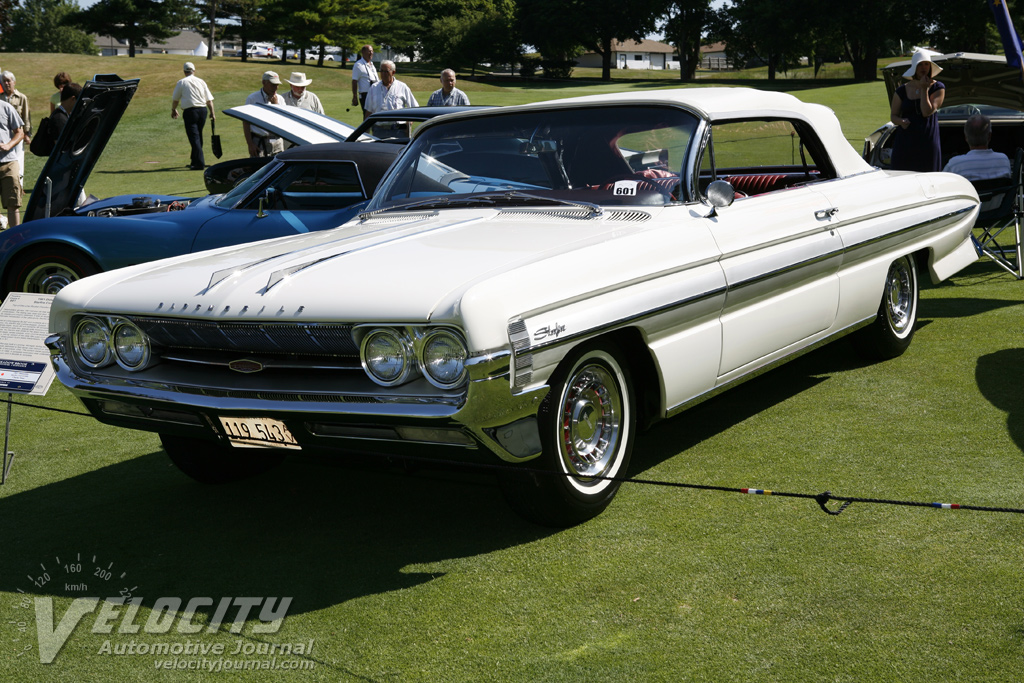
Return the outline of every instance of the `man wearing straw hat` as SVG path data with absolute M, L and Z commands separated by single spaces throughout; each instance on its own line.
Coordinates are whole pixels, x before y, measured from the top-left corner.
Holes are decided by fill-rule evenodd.
M 202 170 L 206 167 L 203 149 L 203 131 L 207 118 L 207 110 L 211 121 L 215 121 L 214 98 L 206 83 L 195 75 L 195 65 L 191 62 L 185 62 L 183 66 L 184 77 L 177 82 L 172 95 L 172 119 L 177 119 L 179 102 L 183 108 L 182 115 L 191 150 L 189 170 Z
M 305 89 L 312 83 L 311 79 L 306 78 L 305 72 L 292 72 L 286 82 L 290 85 L 290 90 L 284 94 L 283 98 L 286 105 L 302 108 L 320 114 L 326 114 L 318 97 L 313 93 Z

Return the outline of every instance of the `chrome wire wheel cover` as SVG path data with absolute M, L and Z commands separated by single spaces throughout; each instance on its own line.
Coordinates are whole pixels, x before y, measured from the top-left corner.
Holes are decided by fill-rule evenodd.
M 41 264 L 32 269 L 24 279 L 24 291 L 33 293 L 56 294 L 70 283 L 79 280 L 79 274 L 63 264 L 50 262 Z
M 623 449 L 625 417 L 621 391 L 620 377 L 603 364 L 590 362 L 576 368 L 567 382 L 561 398 L 558 438 L 559 454 L 564 471 L 573 476 L 569 483 L 583 491 L 605 488 L 611 482 L 586 478 L 596 476 L 612 476 L 617 471 Z
M 915 293 L 915 276 L 911 266 L 906 258 L 901 258 L 890 266 L 887 278 L 885 300 L 885 314 L 890 328 L 897 337 L 904 338 L 911 332 L 914 323 L 916 302 Z

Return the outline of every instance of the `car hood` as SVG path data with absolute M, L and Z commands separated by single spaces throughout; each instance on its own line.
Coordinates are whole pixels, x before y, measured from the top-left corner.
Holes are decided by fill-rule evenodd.
M 1005 57 L 993 55 L 960 52 L 932 56 L 932 60 L 944 70 L 936 78 L 946 86 L 943 108 L 967 104 L 983 104 L 1024 111 L 1024 90 L 1021 86 L 1021 71 L 1014 67 L 1007 66 Z M 910 59 L 886 65 L 882 70 L 890 103 L 898 86 L 906 80 L 901 76 L 911 65 Z
M 271 132 L 296 145 L 305 145 L 334 142 L 345 142 L 354 131 L 354 127 L 327 116 L 297 107 L 268 105 L 260 102 L 226 109 L 223 113 Z
M 539 304 L 554 286 L 568 296 L 642 277 L 652 267 L 652 253 L 641 249 L 622 250 L 623 241 L 640 235 L 662 209 L 658 208 L 645 220 L 637 220 L 637 211 L 610 211 L 604 218 L 584 219 L 557 211 L 502 211 L 494 209 L 459 209 L 430 214 L 401 214 L 352 221 L 340 228 L 163 260 L 103 273 L 73 283 L 61 291 L 51 310 L 51 329 L 59 330 L 61 315 L 72 310 L 100 310 L 111 313 L 171 316 L 229 321 L 341 321 L 418 323 L 456 321 L 466 305 L 485 308 L 487 317 L 501 319 Z M 579 259 L 587 249 L 603 267 L 593 269 Z M 668 242 L 691 239 L 685 231 L 671 230 L 665 238 Z M 516 302 L 506 295 L 512 288 L 510 278 L 518 281 Z
M 124 80 L 113 74 L 96 76 L 86 83 L 63 131 L 42 170 L 22 216 L 23 222 L 61 214 L 73 208 L 91 172 L 138 87 L 139 79 Z M 49 195 L 49 211 L 47 211 L 47 179 L 51 181 Z

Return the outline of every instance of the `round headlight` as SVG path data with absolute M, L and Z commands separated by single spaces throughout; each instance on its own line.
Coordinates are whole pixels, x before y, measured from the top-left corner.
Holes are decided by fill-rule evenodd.
M 104 322 L 97 318 L 88 317 L 83 319 L 77 324 L 73 337 L 74 348 L 78 359 L 88 366 L 96 368 L 107 365 L 111 362 L 110 339 L 110 331 Z
M 150 357 L 150 349 L 147 337 L 136 325 L 130 322 L 124 321 L 116 325 L 113 331 L 113 347 L 118 364 L 129 371 L 141 369 L 145 366 Z
M 465 343 L 459 336 L 449 330 L 439 330 L 429 334 L 423 341 L 421 361 L 424 375 L 431 383 L 440 388 L 447 389 L 454 387 L 462 383 L 466 376 L 465 365 L 468 353 Z
M 384 386 L 392 386 L 402 383 L 408 379 L 414 367 L 409 344 L 405 337 L 395 330 L 386 328 L 372 330 L 364 338 L 361 345 L 361 361 L 364 369 L 373 381 Z

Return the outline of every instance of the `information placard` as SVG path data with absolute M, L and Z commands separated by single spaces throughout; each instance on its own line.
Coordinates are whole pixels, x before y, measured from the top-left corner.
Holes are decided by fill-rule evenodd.
M 51 384 L 55 374 L 51 364 L 49 351 L 43 343 L 48 334 L 49 310 L 55 295 L 11 292 L 0 306 L 0 393 L 14 393 L 34 395 L 45 395 Z

